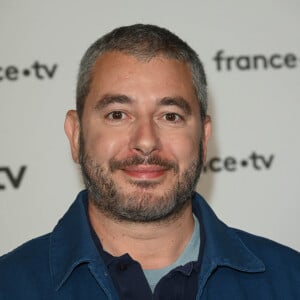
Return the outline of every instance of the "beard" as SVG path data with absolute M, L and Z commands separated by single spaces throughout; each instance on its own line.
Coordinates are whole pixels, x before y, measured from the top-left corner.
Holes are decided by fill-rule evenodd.
M 106 169 L 89 156 L 85 148 L 84 138 L 82 132 L 80 134 L 80 163 L 83 179 L 86 187 L 88 191 L 90 200 L 99 210 L 110 218 L 120 221 L 126 221 L 143 223 L 148 222 L 154 222 L 176 218 L 191 201 L 195 187 L 199 178 L 203 164 L 203 155 L 202 142 L 199 146 L 199 154 L 197 158 L 189 164 L 187 168 L 180 173 L 177 162 L 163 159 L 156 155 L 150 155 L 146 156 L 136 155 L 123 160 L 110 159 L 108 163 L 108 169 Z M 159 182 L 143 180 L 143 181 L 133 179 L 128 181 L 132 187 L 132 191 L 124 191 L 112 178 L 113 173 L 123 168 L 131 166 L 142 165 L 140 164 L 157 165 L 163 167 L 168 172 L 172 172 L 176 179 L 173 184 L 163 191 Z

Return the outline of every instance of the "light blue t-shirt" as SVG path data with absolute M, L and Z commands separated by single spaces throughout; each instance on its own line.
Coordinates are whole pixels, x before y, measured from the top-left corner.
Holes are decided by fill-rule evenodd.
M 167 274 L 172 270 L 179 266 L 182 266 L 192 261 L 197 261 L 198 259 L 200 247 L 200 227 L 198 219 L 194 215 L 194 228 L 192 236 L 188 244 L 183 252 L 177 260 L 172 264 L 166 267 L 159 269 L 143 270 L 146 278 L 150 287 L 153 293 L 155 287 L 162 277 L 163 277 Z

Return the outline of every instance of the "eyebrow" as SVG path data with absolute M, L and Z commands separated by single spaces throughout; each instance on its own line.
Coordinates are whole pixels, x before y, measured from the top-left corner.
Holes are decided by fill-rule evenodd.
M 132 99 L 125 95 L 119 94 L 114 95 L 110 94 L 107 94 L 105 95 L 99 99 L 94 108 L 95 110 L 99 110 L 103 109 L 111 104 L 117 103 L 122 104 L 128 104 L 132 103 Z
M 159 103 L 160 106 L 169 106 L 171 105 L 176 106 L 183 110 L 187 115 L 191 115 L 192 113 L 192 109 L 190 105 L 187 100 L 182 97 L 178 96 L 180 97 L 165 97 L 160 100 Z
M 101 110 L 112 104 L 116 103 L 121 104 L 130 104 L 134 101 L 131 98 L 125 95 L 121 94 L 106 94 L 99 99 L 94 108 L 96 110 Z M 179 97 L 175 96 L 176 97 L 165 97 L 159 100 L 158 106 L 176 106 L 183 110 L 187 115 L 191 115 L 192 113 L 192 109 L 190 105 L 187 100 L 182 97 L 178 96 Z

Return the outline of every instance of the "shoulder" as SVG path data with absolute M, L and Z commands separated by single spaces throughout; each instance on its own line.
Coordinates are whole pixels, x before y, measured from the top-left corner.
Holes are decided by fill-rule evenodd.
M 195 193 L 193 204 L 193 211 L 197 216 L 199 220 L 203 219 L 201 225 L 209 229 L 209 234 L 216 234 L 220 239 L 219 233 L 228 234 L 233 237 L 237 237 L 247 249 L 261 260 L 265 265 L 289 268 L 290 265 L 293 269 L 297 269 L 300 273 L 300 253 L 286 246 L 266 238 L 255 235 L 239 229 L 229 227 L 217 218 L 214 212 L 203 198 L 199 194 Z
M 49 252 L 50 234 L 47 234 L 29 241 L 10 252 L 0 257 L 0 300 L 3 295 L 7 295 L 14 296 L 16 300 L 25 291 L 31 291 L 29 296 L 33 296 L 33 291 L 37 286 L 47 288 L 47 287 L 51 281 L 50 275 L 49 258 Z M 17 283 L 18 289 L 13 283 Z
M 271 240 L 266 238 L 262 237 L 237 229 L 232 229 L 249 250 L 254 253 L 257 257 L 263 261 L 266 266 L 266 271 L 277 271 L 281 273 L 286 270 L 290 273 L 296 272 L 300 278 L 300 253 L 293 249 Z
M 25 243 L 8 253 L 0 257 L 0 261 L 1 271 L 7 265 L 19 267 L 21 265 L 27 264 L 32 265 L 32 263 L 45 259 L 48 254 L 49 250 L 49 246 L 50 234 L 48 234 L 35 238 Z

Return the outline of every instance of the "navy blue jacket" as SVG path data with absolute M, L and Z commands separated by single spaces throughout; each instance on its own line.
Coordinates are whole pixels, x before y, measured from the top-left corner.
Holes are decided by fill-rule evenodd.
M 120 299 L 107 272 L 106 266 L 100 257 L 91 235 L 90 227 L 85 210 L 85 203 L 88 194 L 84 190 L 79 195 L 68 211 L 51 233 L 32 240 L 0 258 L 0 300 L 44 300 L 109 299 L 113 300 Z M 200 223 L 202 252 L 201 269 L 199 274 L 197 299 L 253 299 L 257 300 L 280 299 L 300 299 L 300 253 L 269 240 L 238 230 L 229 228 L 217 218 L 211 209 L 200 195 L 196 194 L 193 200 L 193 211 Z

